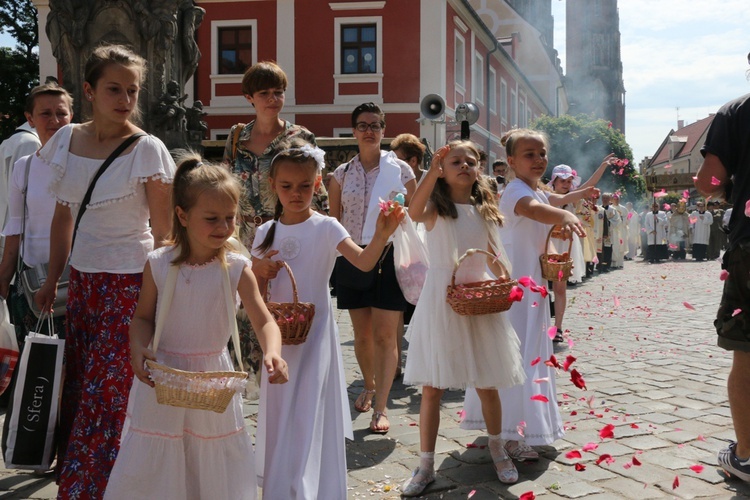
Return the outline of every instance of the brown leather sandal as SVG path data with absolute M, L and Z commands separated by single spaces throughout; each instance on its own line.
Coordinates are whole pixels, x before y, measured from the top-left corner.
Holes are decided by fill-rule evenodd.
M 372 433 L 379 434 L 387 434 L 390 428 L 390 424 L 387 416 L 385 412 L 374 411 L 371 422 L 369 428 Z M 379 423 L 384 416 L 388 425 L 383 428 Z
M 354 404 L 355 410 L 361 413 L 368 412 L 372 407 L 372 400 L 376 392 L 373 388 L 372 390 L 364 389 L 362 393 L 358 397 Z

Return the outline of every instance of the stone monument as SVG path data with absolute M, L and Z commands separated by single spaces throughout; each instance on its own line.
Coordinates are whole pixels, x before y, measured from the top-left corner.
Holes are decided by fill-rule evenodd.
M 126 44 L 149 62 L 147 76 L 138 100 L 143 116 L 141 125 L 147 131 L 161 138 L 170 149 L 183 148 L 189 145 L 199 148 L 202 135 L 195 133 L 188 134 L 188 118 L 192 117 L 193 132 L 201 131 L 202 103 L 196 102 L 192 108 L 185 108 L 185 84 L 195 72 L 201 55 L 194 36 L 206 12 L 191 0 L 49 0 L 50 11 L 47 20 L 46 31 L 52 46 L 53 53 L 61 69 L 63 84 L 75 97 L 74 111 L 76 116 L 86 117 L 85 100 L 81 98 L 85 62 L 92 49 L 104 43 Z

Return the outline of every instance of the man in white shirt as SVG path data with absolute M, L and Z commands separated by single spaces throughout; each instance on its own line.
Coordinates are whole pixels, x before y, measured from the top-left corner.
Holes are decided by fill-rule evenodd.
M 696 261 L 703 261 L 706 257 L 710 234 L 710 228 L 713 221 L 713 215 L 705 210 L 705 202 L 699 200 L 696 205 L 697 209 L 690 214 L 690 220 L 693 237 L 692 251 L 693 257 Z
M 668 223 L 667 216 L 664 212 L 659 210 L 659 204 L 655 202 L 652 206 L 652 211 L 647 213 L 644 218 L 644 225 L 647 235 L 647 246 L 646 257 L 650 263 L 654 263 L 662 259 L 668 258 L 668 255 L 665 241 L 667 233 L 666 230 Z
M 13 166 L 19 158 L 26 156 L 35 152 L 41 147 L 41 143 L 36 133 L 36 130 L 27 122 L 22 123 L 13 134 L 0 144 L 0 222 L 4 228 L 7 222 L 8 216 L 8 195 L 10 182 Z M 4 245 L 4 237 L 0 236 L 0 256 Z

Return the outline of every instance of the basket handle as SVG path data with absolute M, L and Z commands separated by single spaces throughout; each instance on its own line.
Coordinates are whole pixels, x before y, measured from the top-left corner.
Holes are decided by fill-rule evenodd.
M 156 322 L 152 344 L 152 352 L 156 354 L 168 311 L 171 305 L 180 266 L 171 264 L 169 268 L 161 299 L 159 305 L 156 317 Z M 240 342 L 239 335 L 234 308 L 234 297 L 231 288 L 228 266 L 223 266 L 224 270 L 224 284 L 225 301 L 227 305 L 227 312 L 229 320 L 229 325 L 232 330 L 231 334 L 237 360 L 240 371 L 245 371 L 241 357 Z
M 490 257 L 494 259 L 501 268 L 503 272 L 501 276 L 498 276 L 498 278 L 502 277 L 508 279 L 510 278 L 510 276 L 507 269 L 499 258 L 499 257 L 485 250 L 475 248 L 469 249 L 459 258 L 454 267 L 451 279 L 451 286 L 455 288 L 455 283 L 456 273 L 461 263 L 467 258 L 477 253 L 485 254 Z
M 549 248 L 550 239 L 555 228 L 561 226 L 553 225 L 550 229 L 550 230 L 546 239 L 545 250 L 546 253 Z M 569 238 L 564 238 L 569 241 L 569 247 L 567 252 L 570 256 L 572 249 L 573 239 L 573 235 L 572 232 Z
M 293 303 L 296 304 L 299 302 L 298 297 L 298 293 L 296 281 L 294 277 L 293 273 L 289 265 L 284 261 L 280 261 L 283 265 L 286 270 L 291 281 L 292 286 L 293 298 Z M 268 302 L 270 301 L 270 287 L 266 287 L 266 294 L 265 301 Z

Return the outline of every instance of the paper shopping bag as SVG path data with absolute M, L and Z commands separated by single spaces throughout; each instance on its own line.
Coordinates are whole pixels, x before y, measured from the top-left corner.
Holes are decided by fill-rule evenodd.
M 32 332 L 27 336 L 18 368 L 18 374 L 11 401 L 7 414 L 2 443 L 6 468 L 38 470 L 49 470 L 55 457 L 55 431 L 58 419 L 59 401 L 63 371 L 64 339 L 59 339 L 56 335 L 48 336 Z

